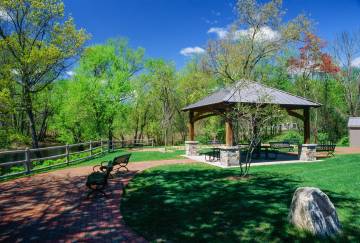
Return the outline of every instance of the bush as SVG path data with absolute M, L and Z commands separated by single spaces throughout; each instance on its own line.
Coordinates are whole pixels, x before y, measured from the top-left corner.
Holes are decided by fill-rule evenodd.
M 4 130 L 0 130 L 0 148 L 4 148 L 8 146 L 9 144 L 8 135 L 6 131 Z
M 287 141 L 285 140 L 292 141 L 299 141 L 301 144 L 301 142 L 303 139 L 303 137 L 299 132 L 295 131 L 287 131 L 282 134 L 272 138 L 267 141 Z
M 338 143 L 339 146 L 349 146 L 349 138 L 350 137 L 346 136 L 342 138 L 341 138 Z
M 203 135 L 196 136 L 196 140 L 200 142 L 199 143 L 203 144 L 207 144 L 213 139 L 207 134 Z
M 327 133 L 319 132 L 318 135 L 318 143 L 323 144 L 327 143 L 328 141 L 329 143 L 329 135 Z
M 31 144 L 31 139 L 28 137 L 24 135 L 17 133 L 12 133 L 11 135 L 10 133 L 9 139 L 11 144 L 17 146 L 18 148 L 18 145 L 24 145 L 24 144 L 26 145 Z

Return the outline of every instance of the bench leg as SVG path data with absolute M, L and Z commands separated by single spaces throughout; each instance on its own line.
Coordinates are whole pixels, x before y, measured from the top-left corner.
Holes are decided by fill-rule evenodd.
M 125 168 L 127 172 L 129 172 L 129 168 L 128 170 L 127 166 L 122 166 L 120 167 Z

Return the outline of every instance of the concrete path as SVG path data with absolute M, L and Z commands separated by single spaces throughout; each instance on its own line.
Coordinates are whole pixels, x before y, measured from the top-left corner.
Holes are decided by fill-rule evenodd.
M 138 162 L 129 164 L 130 173 L 121 178 L 111 179 L 107 191 L 107 198 L 102 197 L 86 198 L 87 192 L 85 185 L 86 176 L 92 172 L 92 167 L 69 168 L 65 169 L 0 183 L 0 242 L 147 242 L 144 238 L 138 235 L 125 225 L 120 210 L 120 204 L 122 191 L 121 182 L 126 185 L 135 173 L 155 166 L 182 163 L 189 163 L 194 162 L 185 158 L 184 160 L 168 160 L 152 162 Z

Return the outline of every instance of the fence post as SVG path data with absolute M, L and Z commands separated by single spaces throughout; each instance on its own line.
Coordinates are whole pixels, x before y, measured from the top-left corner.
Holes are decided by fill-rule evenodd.
M 67 143 L 65 147 L 66 161 L 66 162 L 68 166 L 70 162 L 69 153 L 70 153 L 69 146 Z
M 101 138 L 100 143 L 101 149 L 101 153 L 102 155 L 104 151 L 103 148 L 103 140 Z
M 26 148 L 25 151 L 25 166 L 26 174 L 30 174 L 31 172 L 31 163 L 30 152 L 29 148 Z
M 89 143 L 90 149 L 90 156 L 91 158 L 93 153 L 92 148 L 92 141 L 90 139 L 90 145 Z

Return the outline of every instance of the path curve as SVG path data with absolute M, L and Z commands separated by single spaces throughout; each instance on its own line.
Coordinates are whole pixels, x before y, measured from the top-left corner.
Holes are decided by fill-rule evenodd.
M 0 242 L 75 242 L 147 242 L 144 238 L 138 235 L 125 225 L 120 209 L 121 193 L 121 181 L 126 185 L 133 176 L 140 171 L 156 166 L 183 163 L 190 163 L 195 162 L 186 158 L 182 160 L 168 160 L 149 162 L 137 162 L 128 164 L 130 172 L 122 178 L 111 179 L 107 190 L 108 198 L 98 197 L 90 199 L 86 199 L 87 189 L 85 185 L 86 176 L 93 171 L 91 166 L 63 169 L 5 182 L 0 184 Z

